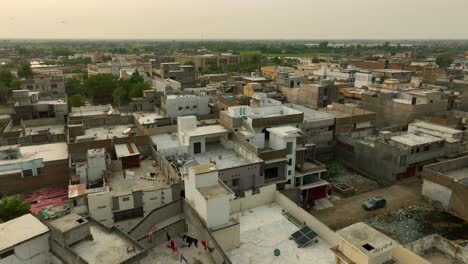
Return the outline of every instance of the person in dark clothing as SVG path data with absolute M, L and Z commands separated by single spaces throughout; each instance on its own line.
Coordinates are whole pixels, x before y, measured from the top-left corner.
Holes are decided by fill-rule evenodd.
M 196 247 L 197 249 L 198 247 L 198 240 L 189 236 L 185 235 L 183 235 L 183 239 L 187 244 L 188 242 L 188 247 L 190 248 L 192 244 L 193 242 Z
M 172 240 L 171 239 L 171 236 L 167 233 L 169 232 L 166 232 L 167 240 L 168 241 Z

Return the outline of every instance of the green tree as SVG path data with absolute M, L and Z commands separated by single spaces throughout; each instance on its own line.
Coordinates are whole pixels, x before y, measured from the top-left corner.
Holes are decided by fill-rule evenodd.
M 7 103 L 10 96 L 10 89 L 2 82 L 0 82 L 0 102 L 1 104 L 5 104 Z
M 319 43 L 319 47 L 320 49 L 324 49 L 328 48 L 328 46 L 329 42 L 327 41 L 323 41 Z
M 31 205 L 29 201 L 25 201 L 21 196 L 17 195 L 15 196 L 7 196 L 3 197 L 0 201 L 0 219 L 3 221 L 8 221 L 28 213 Z
M 82 94 L 84 91 L 83 85 L 79 79 L 74 78 L 70 78 L 65 80 L 65 89 L 67 94 L 71 95 L 78 94 L 76 93 Z
M 138 70 L 137 70 L 133 72 L 129 80 L 130 83 L 135 84 L 144 82 L 144 78 L 139 74 Z
M 90 76 L 84 81 L 83 86 L 83 90 L 84 94 L 90 98 L 92 98 L 100 103 L 107 103 L 112 101 L 112 97 L 113 91 L 118 87 L 118 82 L 115 77 L 110 74 L 98 74 L 96 75 Z
M 382 83 L 383 84 L 385 80 L 389 78 L 387 75 L 383 75 L 378 79 L 380 79 L 380 83 Z
M 10 86 L 11 90 L 19 90 L 21 86 L 21 80 L 20 80 L 16 78 L 14 79 L 10 82 Z
M 71 110 L 71 107 L 79 107 L 84 105 L 84 101 L 81 95 L 82 94 L 75 94 L 71 96 L 70 96 L 68 100 L 68 103 Z
M 190 65 L 194 66 L 195 65 L 193 61 L 186 61 L 185 63 L 184 61 L 184 65 Z
M 4 69 L 5 70 L 0 70 L 0 82 L 3 82 L 6 86 L 10 87 L 10 85 L 14 78 L 13 74 L 8 70 Z
M 273 61 L 275 65 L 276 66 L 280 65 L 282 61 L 280 57 L 275 57 L 274 56 Z
M 438 56 L 437 55 L 436 61 L 437 65 L 441 68 L 445 68 L 450 66 L 453 63 L 454 59 L 451 55 L 447 54 L 443 54 Z
M 32 77 L 33 76 L 33 72 L 29 63 L 25 64 L 21 64 L 19 68 L 18 69 L 18 77 L 28 79 Z
M 312 59 L 312 63 L 319 63 L 320 61 L 320 59 L 316 56 L 315 55 Z

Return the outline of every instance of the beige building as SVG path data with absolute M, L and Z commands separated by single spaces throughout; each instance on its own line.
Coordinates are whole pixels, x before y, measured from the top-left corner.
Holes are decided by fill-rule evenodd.
M 196 69 L 205 68 L 214 68 L 218 67 L 223 68 L 227 67 L 229 65 L 238 65 L 240 62 L 240 55 L 236 55 L 229 53 L 217 53 L 219 54 L 213 54 L 195 55 L 191 56 L 189 55 L 177 55 L 175 59 L 177 63 L 178 62 L 183 63 L 189 62 L 193 62 Z
M 342 238 L 338 245 L 332 249 L 335 254 L 335 264 L 381 264 L 388 263 L 411 264 L 429 264 L 430 262 L 421 257 L 409 250 L 404 248 L 397 242 L 364 223 L 360 222 L 347 227 L 336 232 Z

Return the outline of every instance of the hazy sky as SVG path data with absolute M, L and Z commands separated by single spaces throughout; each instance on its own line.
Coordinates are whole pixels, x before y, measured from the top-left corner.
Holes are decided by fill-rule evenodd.
M 308 39 L 355 38 L 468 38 L 468 0 L 238 0 L 10 0 L 0 0 L 0 38 L 131 38 L 174 39 L 188 38 L 193 39 L 279 39 L 304 38 Z

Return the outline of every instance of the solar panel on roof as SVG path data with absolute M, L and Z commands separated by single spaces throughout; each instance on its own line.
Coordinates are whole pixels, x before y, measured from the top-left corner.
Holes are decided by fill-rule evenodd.
M 305 226 L 303 227 L 298 231 L 300 231 L 304 234 L 306 234 L 310 232 L 311 231 L 313 230 L 307 226 Z
M 296 240 L 304 235 L 299 231 L 296 232 L 291 235 L 292 238 Z
M 299 247 L 303 247 L 305 246 L 312 241 L 314 241 L 317 237 L 317 235 L 310 227 L 306 226 L 302 226 L 298 231 L 294 232 L 291 236 L 291 238 L 295 240 Z

